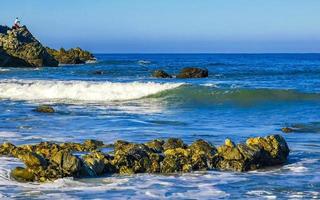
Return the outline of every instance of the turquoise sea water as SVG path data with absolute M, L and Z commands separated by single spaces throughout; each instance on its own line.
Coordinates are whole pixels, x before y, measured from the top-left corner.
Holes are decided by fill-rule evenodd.
M 271 198 L 288 199 L 311 198 L 320 199 L 320 54 L 137 54 L 97 54 L 98 62 L 93 64 L 52 68 L 25 69 L 21 68 L 0 68 L 0 142 L 9 141 L 17 145 L 49 141 L 63 142 L 68 141 L 81 142 L 87 139 L 99 139 L 109 144 L 119 139 L 137 142 L 143 142 L 157 138 L 180 137 L 188 143 L 200 138 L 205 139 L 216 145 L 221 145 L 227 136 L 236 142 L 243 142 L 246 138 L 254 136 L 263 136 L 276 133 L 285 136 L 291 150 L 288 163 L 283 166 L 245 173 L 210 171 L 185 174 L 159 175 L 142 174 L 131 176 L 120 176 L 116 175 L 87 179 L 75 179 L 68 178 L 45 184 L 29 183 L 18 183 L 9 179 L 10 169 L 23 163 L 15 159 L 0 157 L 0 198 L 41 199 L 160 199 L 201 199 L 232 198 L 262 199 Z M 189 66 L 203 67 L 209 69 L 209 77 L 202 79 L 157 79 L 151 77 L 151 72 L 156 69 L 163 69 L 172 74 L 177 74 L 181 68 Z M 47 103 L 53 105 L 58 112 L 50 115 L 37 113 L 32 111 L 37 105 Z M 281 133 L 280 129 L 285 126 L 295 127 L 297 131 L 289 134 Z

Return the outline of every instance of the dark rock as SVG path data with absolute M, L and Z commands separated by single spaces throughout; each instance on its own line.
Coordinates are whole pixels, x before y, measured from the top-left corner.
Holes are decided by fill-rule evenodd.
M 97 75 L 102 75 L 106 74 L 106 71 L 101 70 L 97 70 L 97 71 L 92 72 L 92 74 Z
M 280 135 L 273 135 L 262 138 L 260 137 L 254 138 L 249 138 L 246 142 L 247 145 L 257 147 L 263 149 L 267 154 L 266 153 L 267 156 L 263 158 L 262 159 L 264 165 L 269 166 L 273 165 L 282 164 L 286 162 L 290 151 L 288 146 L 284 138 Z
M 280 130 L 285 133 L 290 133 L 296 131 L 292 128 L 288 127 L 285 127 Z
M 72 48 L 68 50 L 66 50 L 63 48 L 62 48 L 59 50 L 52 49 L 48 47 L 46 48 L 50 55 L 52 55 L 55 59 L 59 61 L 59 64 L 83 64 L 89 61 L 95 61 L 96 59 L 90 52 L 83 50 L 80 48 Z
M 155 70 L 152 74 L 153 77 L 160 78 L 171 78 L 173 77 L 166 72 L 162 70 Z
M 83 156 L 83 160 L 88 167 L 92 170 L 93 174 L 92 175 L 89 171 L 88 174 L 90 174 L 92 176 L 96 176 L 107 173 L 112 173 L 115 171 L 115 167 L 111 164 L 112 157 L 108 155 L 101 152 L 94 152 L 90 154 Z
M 58 66 L 58 62 L 53 58 L 41 44 L 29 31 L 25 26 L 14 30 L 7 27 L 0 26 L 0 67 L 40 67 L 44 66 L 53 67 Z
M 197 68 L 190 67 L 182 69 L 180 73 L 175 77 L 179 78 L 203 78 L 208 77 L 208 71 L 207 69 L 203 69 Z
M 62 150 L 56 153 L 57 154 L 52 155 L 51 161 L 52 161 L 58 165 L 60 167 L 67 173 L 65 174 L 73 175 L 77 174 L 81 169 L 81 163 L 80 159 L 73 155 L 69 152 L 64 150 Z
M 164 149 L 163 148 L 164 141 L 162 140 L 155 140 L 151 141 L 144 144 L 154 152 L 156 153 L 160 153 L 163 152 Z
M 42 105 L 38 106 L 35 110 L 36 112 L 45 113 L 54 113 L 55 111 L 53 107 L 46 105 Z

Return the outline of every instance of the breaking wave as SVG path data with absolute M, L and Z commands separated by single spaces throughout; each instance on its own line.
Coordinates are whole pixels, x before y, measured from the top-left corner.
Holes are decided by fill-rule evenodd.
M 148 82 L 144 83 L 140 82 L 120 83 L 106 82 L 78 81 L 56 81 L 34 80 L 4 80 L 0 82 L 0 98 L 4 99 L 19 100 L 34 100 L 57 101 L 61 100 L 72 101 L 87 101 L 91 102 L 110 101 L 121 101 L 137 99 L 154 94 L 158 93 L 162 91 L 175 88 L 181 86 L 183 83 L 160 83 Z

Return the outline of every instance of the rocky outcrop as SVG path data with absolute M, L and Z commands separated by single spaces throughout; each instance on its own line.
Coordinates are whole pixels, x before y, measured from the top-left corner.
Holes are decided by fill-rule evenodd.
M 153 77 L 158 78 L 171 78 L 173 77 L 166 72 L 162 70 L 155 70 L 152 74 Z
M 209 70 L 205 69 L 190 67 L 186 67 L 188 68 L 183 68 L 180 73 L 175 77 L 180 78 L 203 78 L 208 77 L 208 71 Z
M 30 33 L 28 29 L 24 26 L 18 29 L 11 29 L 5 26 L 0 26 L 0 67 L 39 67 L 46 66 L 51 67 L 58 66 L 58 62 L 47 51 L 37 39 Z
M 47 47 L 47 51 L 57 60 L 59 61 L 59 64 L 83 64 L 87 62 L 95 61 L 96 59 L 90 52 L 83 50 L 80 48 L 72 48 L 68 50 L 66 50 L 63 48 L 62 48 L 59 50 L 52 49 Z
M 43 113 L 54 113 L 55 111 L 53 107 L 46 105 L 42 105 L 38 106 L 34 111 L 36 112 Z
M 289 153 L 289 149 L 285 140 L 279 135 L 272 135 L 265 137 L 249 138 L 245 143 L 236 145 L 228 138 L 223 145 L 217 148 L 208 142 L 203 140 L 198 140 L 189 145 L 185 144 L 181 139 L 173 138 L 166 140 L 154 140 L 144 144 L 132 143 L 125 141 L 117 141 L 113 144 L 114 150 L 112 154 L 103 153 L 99 149 L 106 146 L 101 141 L 91 140 L 87 140 L 83 144 L 75 143 L 68 143 L 58 144 L 45 142 L 35 145 L 25 145 L 17 147 L 9 143 L 0 144 L 0 155 L 13 156 L 18 158 L 25 163 L 26 168 L 18 167 L 11 171 L 11 177 L 18 181 L 49 181 L 64 177 L 85 177 L 96 176 L 115 173 L 124 174 L 147 173 L 166 173 L 189 172 L 196 170 L 221 170 L 244 171 L 253 170 L 269 166 L 284 164 L 287 160 Z M 74 152 L 89 152 L 82 156 L 76 156 Z
M 196 68 L 192 67 L 186 67 L 188 68 L 183 68 L 177 76 L 176 74 L 176 78 L 203 78 L 208 77 L 208 73 L 209 73 L 207 69 Z M 152 74 L 153 77 L 160 78 L 172 78 L 172 76 L 166 72 L 162 70 L 155 70 Z

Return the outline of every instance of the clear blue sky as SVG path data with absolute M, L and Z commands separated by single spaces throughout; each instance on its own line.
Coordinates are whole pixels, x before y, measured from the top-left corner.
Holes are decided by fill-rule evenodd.
M 188 53 L 199 52 L 313 52 L 320 52 L 320 0 L 176 0 L 56 0 L 52 1 L 38 0 L 7 0 L 1 2 L 0 15 L 0 24 L 11 24 L 15 17 L 19 16 L 23 24 L 26 24 L 36 37 L 44 44 L 55 48 L 79 46 L 95 52 L 118 53 L 126 52 L 131 53 L 184 52 Z

